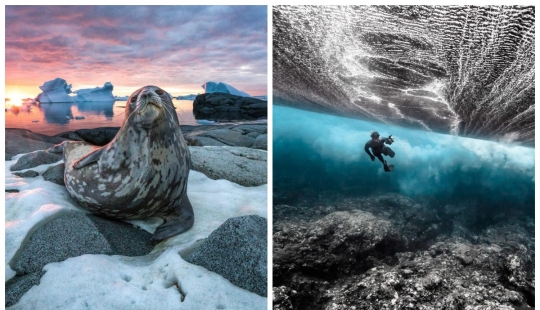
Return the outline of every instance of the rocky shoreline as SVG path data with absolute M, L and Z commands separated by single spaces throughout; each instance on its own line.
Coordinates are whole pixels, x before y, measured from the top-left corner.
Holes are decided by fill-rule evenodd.
M 241 124 L 239 125 L 203 125 L 199 126 L 181 125 L 181 129 L 186 140 L 190 146 L 236 146 L 267 150 L 267 124 Z M 10 160 L 14 155 L 40 150 L 46 149 L 65 140 L 84 141 L 101 146 L 106 144 L 112 140 L 118 131 L 120 127 L 101 127 L 99 128 L 78 130 L 65 132 L 52 136 L 45 135 L 33 132 L 27 129 L 11 128 L 6 128 L 5 150 L 6 160 Z
M 275 205 L 273 214 L 274 248 L 273 259 L 274 309 L 298 309 L 306 307 L 312 309 L 511 309 L 534 306 L 534 218 L 523 214 L 507 212 L 492 216 L 489 220 L 481 218 L 482 206 L 473 201 L 440 206 L 425 202 L 418 202 L 400 194 L 382 193 L 367 197 L 343 198 L 335 202 L 300 199 L 294 206 L 282 204 Z
M 112 259 L 117 256 L 146 261 L 163 259 L 173 261 L 180 258 L 168 253 L 173 248 L 184 260 L 169 272 L 173 275 L 180 270 L 192 268 L 188 261 L 206 268 L 219 274 L 230 281 L 231 288 L 225 288 L 222 294 L 229 294 L 240 287 L 248 291 L 238 301 L 229 300 L 232 307 L 238 307 L 237 302 L 250 304 L 257 300 L 249 291 L 266 298 L 266 197 L 267 169 L 266 141 L 266 124 L 245 124 L 241 125 L 197 126 L 182 126 L 183 134 L 189 142 L 193 165 L 189 183 L 188 190 L 196 191 L 192 200 L 198 214 L 194 228 L 186 233 L 165 241 L 155 246 L 150 244 L 151 233 L 158 223 L 152 220 L 127 223 L 103 218 L 89 214 L 71 201 L 63 185 L 63 165 L 61 156 L 49 153 L 43 150 L 65 140 L 83 140 L 96 145 L 104 145 L 114 137 L 119 128 L 109 127 L 67 132 L 54 136 L 46 136 L 22 129 L 6 129 L 6 213 L 6 221 L 34 221 L 11 208 L 31 209 L 30 218 L 44 209 L 39 204 L 54 205 L 46 202 L 49 194 L 29 205 L 23 201 L 35 191 L 54 191 L 56 198 L 60 198 L 60 209 L 29 227 L 27 234 L 6 229 L 6 243 L 9 249 L 6 254 L 6 307 L 17 309 L 24 307 L 43 299 L 35 288 L 48 292 L 47 284 L 41 284 L 49 272 L 51 264 L 70 264 L 71 260 L 85 254 L 104 254 Z M 206 198 L 202 202 L 198 197 L 202 189 L 212 191 L 214 180 L 227 180 L 235 183 L 218 183 L 235 192 L 221 193 L 214 199 L 221 202 L 216 218 L 212 213 L 213 203 Z M 178 287 L 179 302 L 189 301 L 196 303 L 193 293 L 186 298 L 185 284 L 187 280 L 172 276 L 171 280 L 166 280 L 163 288 Z M 242 265 L 225 258 L 220 262 L 221 268 L 212 268 L 216 258 L 227 252 L 234 253 L 245 260 Z M 230 207 L 220 206 L 224 203 L 217 197 L 222 194 L 238 196 L 229 202 Z M 262 309 L 266 307 L 266 301 L 251 305 Z M 123 280 L 130 283 L 134 275 Z M 158 286 L 156 292 L 160 294 L 163 287 Z M 27 296 L 22 305 L 17 301 Z M 245 210 L 245 203 L 253 207 Z M 237 225 L 240 221 L 250 225 Z M 15 245 L 22 241 L 20 248 Z M 204 193 L 202 197 L 212 197 Z

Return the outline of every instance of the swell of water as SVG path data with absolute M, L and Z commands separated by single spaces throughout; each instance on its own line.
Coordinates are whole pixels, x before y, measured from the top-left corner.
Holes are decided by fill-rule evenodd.
M 365 196 L 377 193 L 394 192 L 410 197 L 425 198 L 439 202 L 474 200 L 491 209 L 499 208 L 509 212 L 519 210 L 534 215 L 534 148 L 408 129 L 396 126 L 339 117 L 274 105 L 273 147 L 274 203 L 294 204 L 294 199 L 310 196 L 326 195 L 330 193 L 343 197 L 352 196 Z M 382 136 L 394 135 L 396 142 L 390 146 L 396 154 L 394 158 L 385 157 L 388 163 L 396 165 L 392 173 L 383 172 L 382 164 L 377 160 L 373 163 L 363 149 L 372 129 L 380 132 Z

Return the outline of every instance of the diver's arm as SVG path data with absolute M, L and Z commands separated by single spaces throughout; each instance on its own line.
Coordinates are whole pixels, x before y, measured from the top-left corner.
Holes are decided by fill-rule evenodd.
M 370 141 L 369 141 L 365 144 L 365 148 L 364 148 L 366 153 L 370 156 L 371 160 L 373 161 L 375 157 L 370 151 L 369 149 L 370 145 Z
M 389 139 L 385 137 L 384 137 L 380 137 L 380 141 L 383 143 L 384 143 Z

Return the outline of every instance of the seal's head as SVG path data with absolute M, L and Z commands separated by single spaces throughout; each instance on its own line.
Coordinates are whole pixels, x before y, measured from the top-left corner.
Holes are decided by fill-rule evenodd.
M 130 122 L 135 128 L 146 130 L 150 129 L 159 125 L 159 121 L 165 114 L 167 119 L 172 119 L 179 126 L 177 118 L 170 117 L 170 115 L 175 114 L 174 107 L 172 103 L 170 95 L 167 92 L 156 86 L 149 85 L 141 88 L 134 92 L 129 98 L 126 107 L 126 122 Z

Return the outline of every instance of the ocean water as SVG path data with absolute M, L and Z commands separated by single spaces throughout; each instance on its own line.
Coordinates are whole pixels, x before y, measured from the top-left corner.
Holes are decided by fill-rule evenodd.
M 124 113 L 126 101 L 110 101 L 108 102 L 84 102 L 72 103 L 38 103 L 33 105 L 16 108 L 10 107 L 6 108 L 6 128 L 22 128 L 31 130 L 34 132 L 49 135 L 53 135 L 64 132 L 80 129 L 86 129 L 100 127 L 118 127 L 122 125 L 125 117 Z M 173 104 L 175 107 L 181 125 L 198 125 L 192 110 L 193 100 L 179 100 L 173 99 Z M 81 116 L 85 119 L 75 119 Z
M 408 129 L 389 125 L 339 117 L 274 105 L 273 125 L 273 154 L 274 204 L 294 204 L 298 201 L 321 196 L 331 202 L 341 197 L 366 196 L 376 194 L 395 193 L 415 199 L 427 199 L 436 203 L 457 203 L 461 201 L 472 201 L 486 206 L 487 213 L 497 209 L 510 212 L 519 211 L 534 216 L 534 148 Z M 395 141 L 390 147 L 396 154 L 394 158 L 385 157 L 388 163 L 396 166 L 394 172 L 386 172 L 377 158 L 373 163 L 363 149 L 370 136 L 370 131 L 378 131 L 384 138 L 392 134 Z

